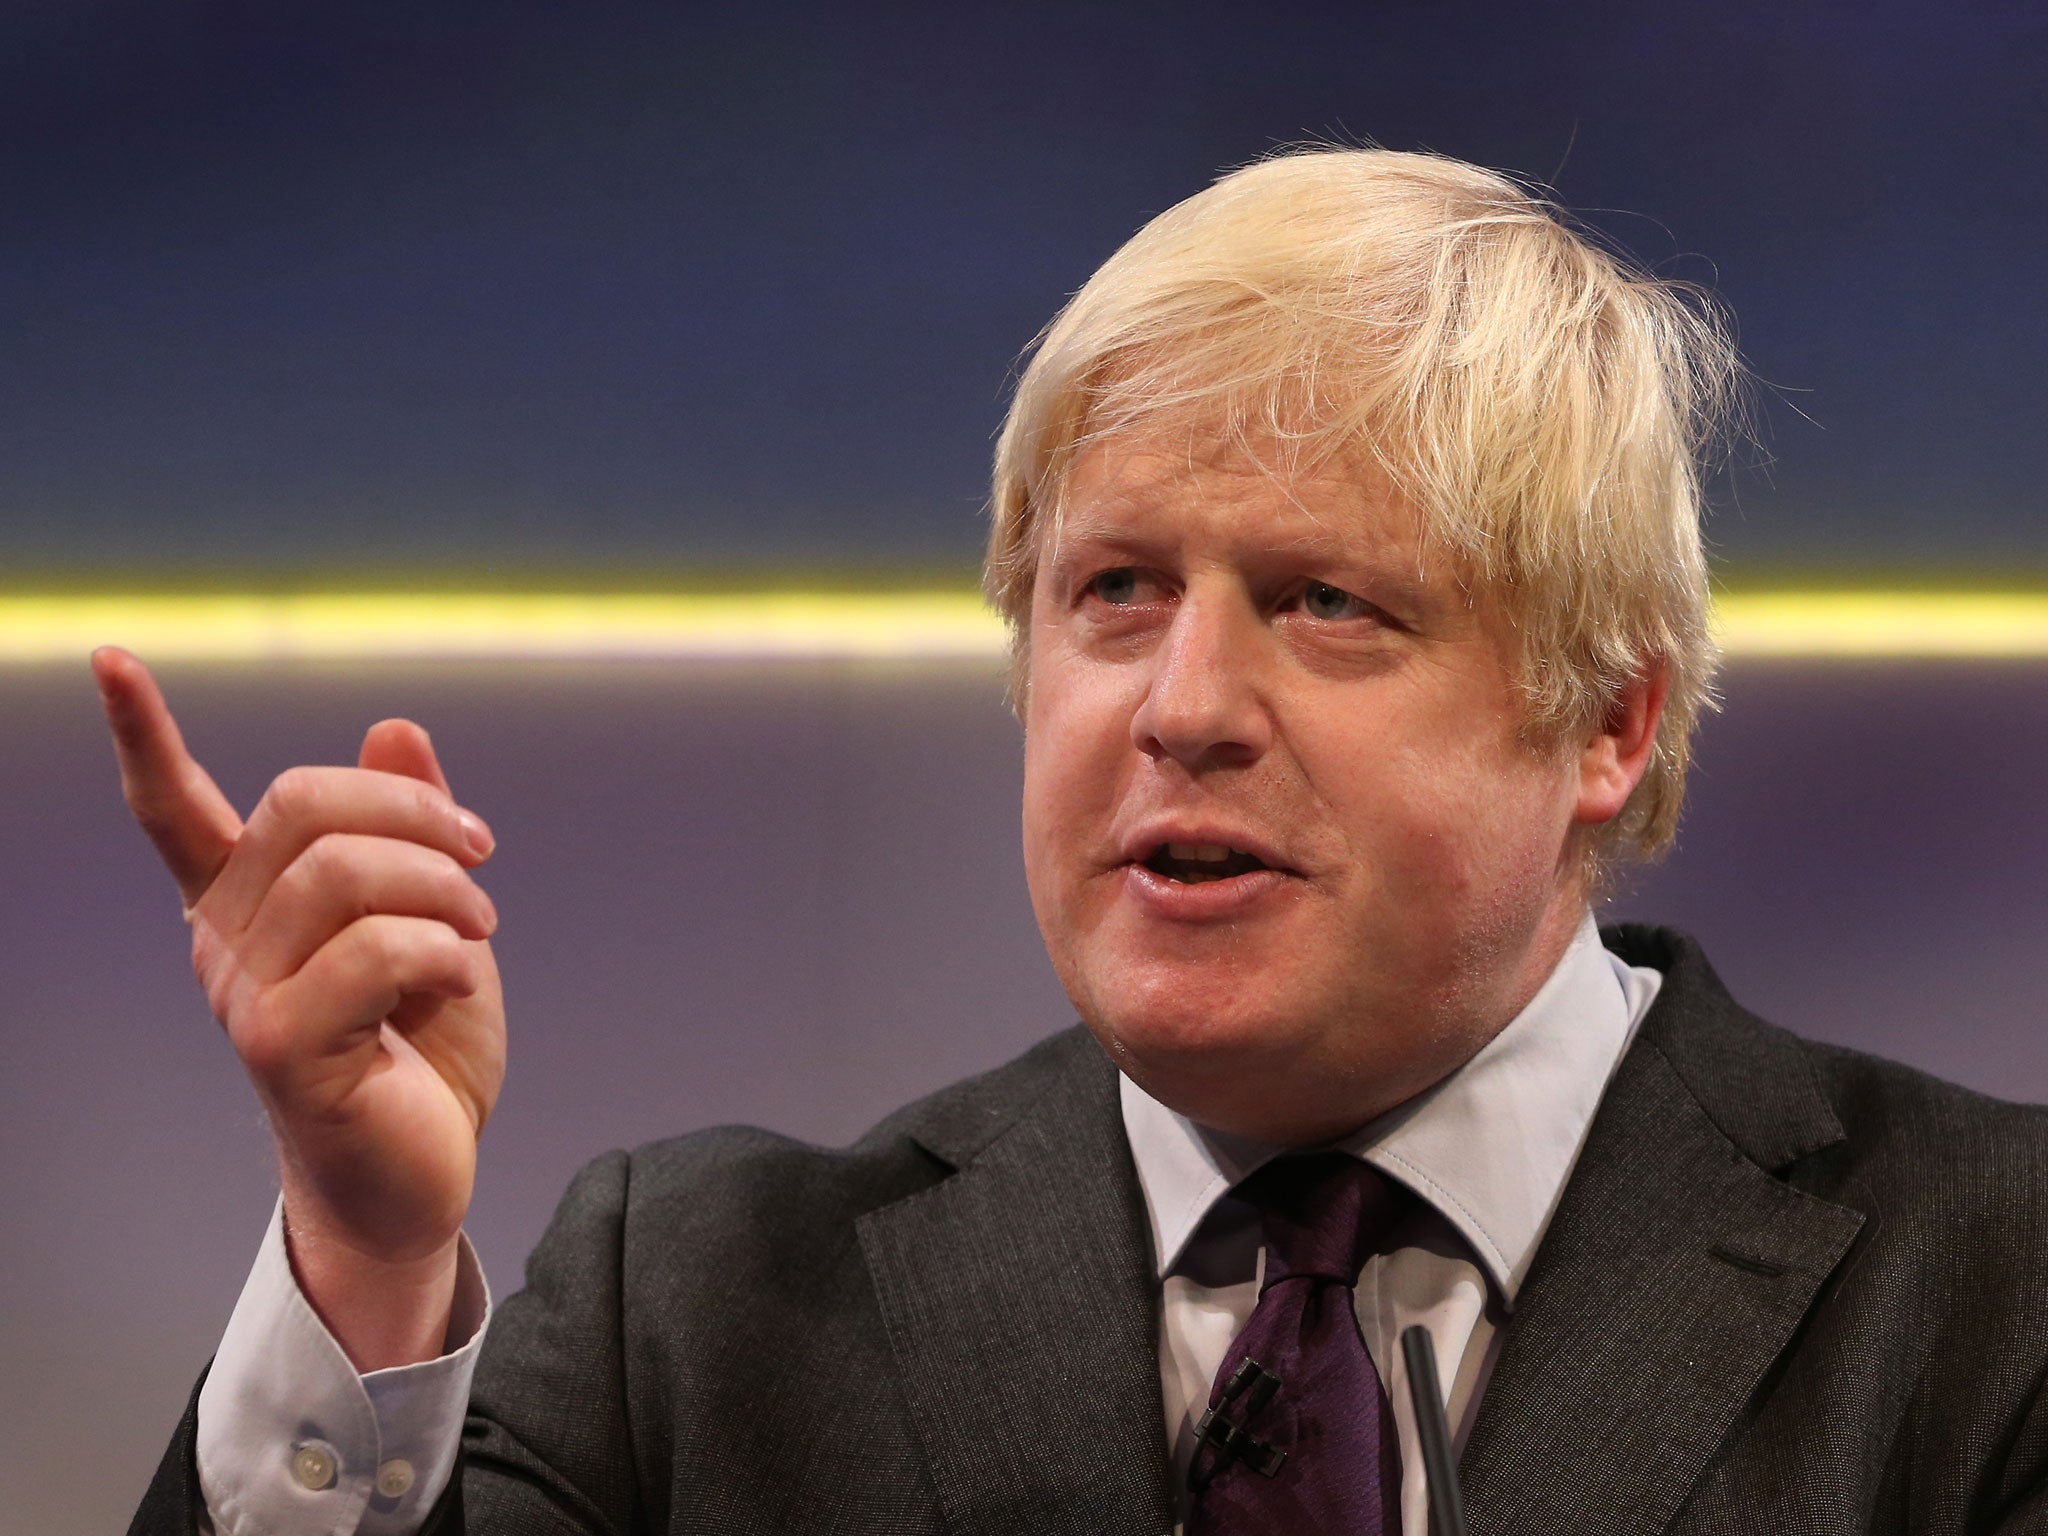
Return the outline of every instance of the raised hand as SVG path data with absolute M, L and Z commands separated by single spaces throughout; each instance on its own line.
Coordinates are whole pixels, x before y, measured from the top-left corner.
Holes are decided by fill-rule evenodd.
M 92 660 L 116 746 L 127 802 L 178 883 L 191 924 L 193 963 L 211 1005 L 263 1101 L 279 1147 L 289 1248 L 301 1288 L 362 1371 L 428 1358 L 442 1351 L 454 1281 L 456 1242 L 473 1187 L 477 1138 L 500 1090 L 505 1057 L 502 995 L 487 939 L 496 927 L 496 910 L 469 873 L 493 851 L 488 827 L 453 799 L 425 731 L 407 720 L 384 720 L 365 735 L 357 767 L 294 767 L 276 779 L 245 822 L 189 752 L 153 678 L 131 653 L 107 647 Z

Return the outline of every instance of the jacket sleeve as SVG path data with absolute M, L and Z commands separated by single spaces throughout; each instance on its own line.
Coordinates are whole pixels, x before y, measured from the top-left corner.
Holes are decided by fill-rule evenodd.
M 196 1462 L 198 1399 L 206 1378 L 204 1371 L 195 1385 L 184 1413 L 129 1528 L 129 1536 L 192 1536 L 199 1530 L 198 1517 L 201 1510 Z
M 627 1367 L 622 1344 L 623 1236 L 630 1163 L 624 1153 L 611 1153 L 588 1166 L 573 1181 L 527 1267 L 526 1288 L 498 1305 L 478 1363 L 458 1474 L 425 1530 L 443 1536 L 467 1529 L 499 1536 L 556 1533 L 627 1536 L 643 1527 L 642 1488 L 627 1409 Z

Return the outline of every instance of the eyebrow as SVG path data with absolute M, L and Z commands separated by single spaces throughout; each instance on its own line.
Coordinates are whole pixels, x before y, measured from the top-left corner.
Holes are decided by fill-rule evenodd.
M 1355 573 L 1364 579 L 1361 597 L 1433 612 L 1455 605 L 1405 560 L 1391 560 L 1383 543 L 1361 547 L 1320 524 L 1265 549 L 1274 559 L 1333 568 L 1340 573 Z M 1171 541 L 1131 527 L 1091 506 L 1069 510 L 1055 520 L 1052 541 L 1043 554 L 1048 568 L 1060 566 L 1064 549 L 1092 546 L 1143 559 L 1162 557 Z M 1116 497 L 1125 507 L 1138 505 L 1131 497 Z

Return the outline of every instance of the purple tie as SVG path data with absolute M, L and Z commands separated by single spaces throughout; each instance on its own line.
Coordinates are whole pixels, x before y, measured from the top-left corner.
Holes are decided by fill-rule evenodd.
M 1398 1188 L 1372 1168 L 1344 1153 L 1276 1159 L 1236 1191 L 1260 1213 L 1267 1247 L 1263 1283 L 1256 1308 L 1223 1359 L 1192 1464 L 1186 1536 L 1304 1536 L 1310 1533 L 1399 1536 L 1401 1453 L 1387 1394 L 1356 1325 L 1353 1286 L 1367 1259 L 1381 1247 L 1400 1198 Z

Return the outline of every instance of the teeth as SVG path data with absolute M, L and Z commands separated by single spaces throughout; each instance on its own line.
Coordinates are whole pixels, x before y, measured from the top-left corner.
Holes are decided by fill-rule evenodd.
M 1220 863 L 1228 861 L 1232 851 L 1224 845 L 1169 844 L 1167 848 L 1169 857 L 1185 862 Z

